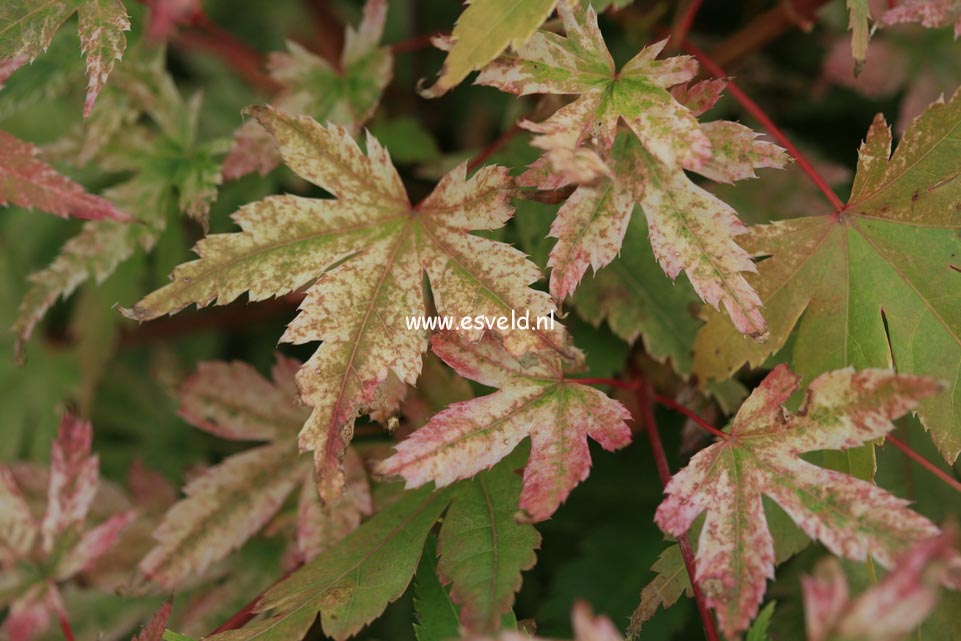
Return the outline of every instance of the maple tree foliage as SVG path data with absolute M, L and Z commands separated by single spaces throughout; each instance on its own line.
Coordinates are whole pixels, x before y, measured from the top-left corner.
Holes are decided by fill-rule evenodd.
M 735 641 L 955 639 L 960 633 L 961 565 L 954 522 L 961 513 L 959 214 L 961 67 L 956 58 L 961 6 L 956 0 L 792 0 L 779 3 L 617 0 L 312 0 L 250 7 L 225 0 L 8 0 L 0 8 L 0 311 L 13 336 L 0 361 L 0 641 L 191 641 L 412 640 Z
M 491 64 L 478 76 L 478 81 L 516 94 L 545 93 L 579 95 L 542 123 L 523 123 L 538 135 L 531 143 L 547 151 L 521 179 L 521 183 L 551 189 L 573 182 L 589 182 L 606 174 L 607 180 L 577 188 L 559 212 L 550 234 L 559 239 L 551 255 L 551 293 L 560 300 L 573 291 L 590 265 L 596 270 L 611 262 L 618 253 L 635 203 L 639 204 L 647 219 L 652 246 L 660 264 L 672 279 L 684 270 L 698 294 L 713 306 L 724 305 L 739 331 L 758 338 L 766 335 L 758 296 L 741 275 L 756 268 L 733 238 L 747 231 L 731 208 L 692 182 L 682 170 L 700 171 L 711 178 L 726 182 L 755 176 L 755 167 L 782 167 L 787 157 L 774 144 L 756 140 L 753 131 L 739 124 L 720 121 L 701 126 L 697 118 L 720 98 L 723 82 L 708 81 L 687 87 L 698 71 L 696 62 L 686 55 L 657 60 L 667 41 L 651 44 L 617 70 L 599 31 L 595 11 L 570 9 L 562 3 L 557 9 L 565 25 L 566 37 L 540 31 L 529 42 Z M 623 120 L 640 143 L 625 140 L 615 148 L 617 125 Z
M 863 561 L 869 552 L 881 565 L 890 566 L 912 543 L 937 534 L 939 528 L 931 521 L 907 509 L 906 503 L 869 483 L 805 462 L 797 455 L 815 450 L 852 448 L 883 436 L 895 427 L 889 420 L 900 416 L 940 388 L 930 379 L 894 375 L 879 370 L 840 370 L 822 375 L 810 384 L 803 406 L 793 415 L 786 415 L 783 405 L 798 387 L 798 377 L 782 364 L 773 370 L 742 406 L 732 423 L 728 438 L 701 451 L 665 488 L 667 496 L 654 519 L 669 534 L 683 535 L 702 512 L 708 512 L 699 540 L 696 577 L 728 637 L 746 629 L 763 598 L 764 582 L 773 572 L 774 551 L 772 537 L 766 526 L 761 496 L 766 494 L 785 510 L 807 535 L 824 543 L 834 553 Z
M 12 641 L 28 641 L 49 627 L 51 618 L 65 617 L 65 608 L 58 584 L 92 568 L 100 557 L 116 543 L 121 532 L 135 517 L 133 510 L 119 513 L 96 525 L 87 523 L 91 505 L 97 496 L 99 479 L 99 462 L 96 455 L 91 455 L 92 428 L 90 424 L 70 415 L 64 415 L 57 438 L 52 447 L 44 512 L 40 516 L 33 511 L 19 488 L 15 472 L 6 466 L 0 467 L 0 567 L 3 573 L 1 603 L 10 609 L 2 628 Z
M 244 231 L 206 237 L 196 248 L 202 259 L 182 266 L 172 276 L 173 283 L 151 294 L 124 313 L 142 321 L 178 311 L 189 304 L 229 303 L 246 291 L 252 301 L 285 294 L 313 281 L 296 320 L 289 325 L 282 340 L 295 343 L 323 340 L 323 344 L 298 372 L 300 395 L 313 409 L 298 438 L 301 448 L 315 451 L 321 496 L 331 501 L 343 491 L 342 463 L 358 411 L 390 413 L 396 408 L 405 384 L 415 384 L 427 342 L 425 332 L 412 331 L 384 319 L 388 313 L 398 319 L 426 314 L 420 276 L 427 271 L 438 312 L 458 318 L 479 313 L 510 316 L 511 309 L 545 317 L 555 310 L 547 295 L 526 286 L 539 277 L 536 267 L 514 248 L 468 233 L 473 230 L 498 228 L 511 216 L 507 170 L 490 165 L 468 179 L 464 163 L 444 177 L 429 197 L 413 207 L 385 149 L 368 135 L 366 156 L 342 126 L 321 125 L 307 116 L 292 116 L 265 106 L 250 111 L 276 137 L 285 162 L 301 176 L 336 196 L 330 200 L 278 195 L 244 207 L 234 217 Z M 502 334 L 506 348 L 520 354 L 542 343 L 564 351 L 562 330 L 527 332 L 518 330 Z M 475 329 L 469 337 L 478 340 L 483 330 Z
M 813 576 L 805 577 L 802 581 L 805 605 L 805 615 L 808 641 L 826 641 L 830 639 L 868 639 L 872 641 L 896 641 L 906 638 L 935 607 L 939 591 L 946 574 L 955 570 L 951 566 L 956 556 L 955 531 L 950 529 L 939 535 L 920 542 L 899 558 L 894 569 L 875 586 L 850 600 L 847 579 L 839 562 L 833 558 L 823 560 L 816 568 Z

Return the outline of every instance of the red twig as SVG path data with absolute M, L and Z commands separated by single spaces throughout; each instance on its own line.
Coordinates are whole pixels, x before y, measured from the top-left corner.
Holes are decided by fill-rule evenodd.
M 637 387 L 637 396 L 640 407 L 645 428 L 655 460 L 657 472 L 664 487 L 672 478 L 663 445 L 660 439 L 654 414 L 652 401 L 653 397 L 649 384 L 642 380 Z M 713 617 L 708 609 L 702 592 L 695 579 L 694 553 L 688 537 L 684 534 L 678 537 L 678 541 L 687 572 L 689 576 L 695 601 L 704 627 L 706 638 L 710 641 L 719 641 L 720 639 Z
M 75 637 L 68 620 L 64 614 L 58 615 L 59 624 L 66 641 L 75 641 Z
M 406 53 L 416 51 L 430 47 L 432 43 L 432 39 L 437 36 L 447 35 L 448 32 L 442 31 L 433 33 L 421 35 L 390 45 L 391 53 L 396 54 Z
M 827 198 L 837 212 L 842 211 L 845 206 L 826 181 L 800 151 L 780 129 L 767 115 L 760 106 L 749 97 L 733 80 L 729 79 L 725 71 L 705 53 L 690 43 L 683 42 L 682 47 L 697 59 L 708 72 L 717 78 L 728 80 L 727 87 L 730 93 L 742 106 L 755 119 L 769 132 L 772 137 L 790 153 L 800 167 Z
M 683 43 L 702 5 L 702 0 L 691 0 L 683 13 L 676 22 L 672 32 L 672 41 L 679 43 Z
M 893 445 L 901 451 L 904 455 L 918 463 L 923 468 L 943 481 L 958 492 L 961 492 L 961 483 L 913 450 L 909 445 L 889 433 L 885 440 Z
M 283 581 L 301 567 L 300 564 L 286 572 L 265 590 L 256 596 L 239 610 L 220 626 L 206 636 L 209 637 L 224 632 L 241 628 L 245 625 L 257 615 L 256 608 L 263 596 L 271 589 Z
M 721 439 L 728 439 L 732 436 L 716 428 L 691 410 L 671 399 L 660 395 L 654 395 L 653 399 L 655 402 L 678 412 L 689 418 L 702 428 Z
M 190 20 L 188 25 L 173 37 L 176 42 L 190 48 L 206 51 L 219 57 L 236 72 L 257 89 L 269 93 L 275 93 L 281 86 L 263 71 L 264 55 L 209 19 L 204 13 L 198 12 Z
M 479 167 L 492 155 L 504 146 L 516 135 L 523 129 L 516 122 L 513 126 L 502 134 L 470 161 L 467 168 L 469 173 Z

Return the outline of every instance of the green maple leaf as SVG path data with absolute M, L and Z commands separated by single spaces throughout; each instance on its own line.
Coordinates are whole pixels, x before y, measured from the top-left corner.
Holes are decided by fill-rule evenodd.
M 86 69 L 89 80 L 84 107 L 84 117 L 89 116 L 99 93 L 103 89 L 116 61 L 120 59 L 126 47 L 126 39 L 123 32 L 130 29 L 129 18 L 121 0 L 8 0 L 0 10 L 0 67 L 4 78 L 21 66 L 30 63 L 49 47 L 58 30 L 71 15 L 77 12 L 81 48 L 86 59 Z
M 460 622 L 467 630 L 481 632 L 497 630 L 503 614 L 509 610 L 521 581 L 521 572 L 533 566 L 540 536 L 532 526 L 516 523 L 515 518 L 521 482 L 513 470 L 523 459 L 513 455 L 491 470 L 435 493 L 430 486 L 406 493 L 361 526 L 357 531 L 266 592 L 256 607 L 269 616 L 245 628 L 209 637 L 217 641 L 265 641 L 272 638 L 298 638 L 305 634 L 319 612 L 324 633 L 339 641 L 354 635 L 405 592 L 418 566 L 428 536 L 439 518 L 446 513 L 438 535 L 437 573 L 443 584 L 449 584 L 452 601 L 461 606 Z
M 957 270 L 961 253 L 961 181 L 956 180 L 961 170 L 961 93 L 946 102 L 935 103 L 910 126 L 891 157 L 891 131 L 881 116 L 876 118 L 860 151 L 858 170 L 849 202 L 840 213 L 787 220 L 753 228 L 742 244 L 755 257 L 765 257 L 752 280 L 764 304 L 772 338 L 764 344 L 744 340 L 726 318 L 710 312 L 694 344 L 694 372 L 705 378 L 727 378 L 745 362 L 756 367 L 783 346 L 796 326 L 795 337 L 787 357 L 806 383 L 822 372 L 847 366 L 894 368 L 900 373 L 930 376 L 949 383 L 948 392 L 922 401 L 917 411 L 946 461 L 953 462 L 961 451 L 961 387 L 957 369 L 961 358 L 961 277 Z
M 420 90 L 421 95 L 430 98 L 441 96 L 465 79 L 469 73 L 482 68 L 508 48 L 523 45 L 552 12 L 558 0 L 527 0 L 520 2 L 513 0 L 469 0 L 468 6 L 458 20 L 449 39 L 443 45 L 448 54 L 438 78 L 433 86 Z M 560 0 L 563 5 L 571 0 Z

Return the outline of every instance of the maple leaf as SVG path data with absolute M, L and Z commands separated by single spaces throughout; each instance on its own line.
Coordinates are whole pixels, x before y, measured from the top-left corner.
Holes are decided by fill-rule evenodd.
M 87 128 L 81 140 L 76 141 L 81 156 L 95 161 L 105 171 L 131 173 L 130 179 L 106 190 L 104 196 L 134 214 L 139 224 L 122 225 L 110 220 L 87 222 L 76 236 L 67 241 L 56 258 L 47 268 L 30 275 L 31 287 L 24 296 L 12 328 L 16 338 L 17 356 L 22 358 L 25 345 L 37 324 L 58 299 L 70 296 L 80 285 L 89 280 L 101 284 L 122 263 L 139 251 L 148 252 L 161 236 L 172 213 L 183 212 L 205 225 L 211 202 L 216 196 L 221 174 L 215 156 L 225 150 L 220 139 L 199 144 L 196 139 L 200 104 L 198 100 L 184 101 L 163 66 L 162 50 L 143 61 L 137 52 L 117 69 L 114 83 L 104 92 L 105 104 L 86 122 Z M 153 126 L 133 124 L 146 115 Z
M 645 48 L 618 71 L 602 38 L 593 9 L 579 10 L 558 6 L 567 37 L 541 31 L 526 44 L 492 62 L 476 81 L 514 94 L 544 93 L 579 96 L 541 123 L 521 123 L 539 135 L 531 143 L 547 151 L 518 181 L 523 185 L 554 189 L 570 182 L 583 183 L 563 205 L 550 232 L 558 241 L 551 253 L 551 294 L 560 301 L 573 292 L 590 265 L 595 271 L 611 262 L 618 253 L 636 202 L 647 218 L 652 246 L 659 263 L 672 280 L 684 270 L 697 293 L 714 307 L 723 304 L 742 332 L 760 338 L 766 330 L 759 299 L 742 274 L 755 270 L 748 255 L 733 240 L 746 231 L 733 209 L 692 182 L 683 169 L 695 170 L 710 178 L 726 182 L 754 176 L 754 167 L 782 167 L 788 157 L 776 145 L 758 140 L 750 129 L 732 122 L 699 123 L 698 117 L 719 99 L 725 83 L 712 80 L 689 87 L 684 85 L 696 76 L 697 64 L 689 55 L 657 60 L 667 40 Z M 619 122 L 624 122 L 634 136 L 617 135 Z
M 213 362 L 200 364 L 196 373 L 185 381 L 180 388 L 180 415 L 194 426 L 225 439 L 240 441 L 264 441 L 268 443 L 232 456 L 198 476 L 185 487 L 186 497 L 168 511 L 154 534 L 158 542 L 140 563 L 141 572 L 170 590 L 190 576 L 201 573 L 247 541 L 267 524 L 280 510 L 289 495 L 299 488 L 296 560 L 307 561 L 358 527 L 363 516 L 370 514 L 372 507 L 366 473 L 355 451 L 347 452 L 349 486 L 341 501 L 324 507 L 319 504 L 310 461 L 297 458 L 296 435 L 307 416 L 307 410 L 298 404 L 294 375 L 300 363 L 278 355 L 272 374 L 273 381 L 268 381 L 249 365 L 239 362 Z
M 901 641 L 923 622 L 936 606 L 941 587 L 946 577 L 949 567 L 956 559 L 954 530 L 946 530 L 942 534 L 918 543 L 900 558 L 890 573 L 875 585 L 852 600 L 849 596 L 847 580 L 840 563 L 834 558 L 825 559 L 816 567 L 813 575 L 802 578 L 807 636 L 808 641 L 840 641 L 846 639 L 856 639 L 866 641 Z
M 823 374 L 812 382 L 800 411 L 790 416 L 782 406 L 797 389 L 799 379 L 783 364 L 774 369 L 744 403 L 732 423 L 729 437 L 699 452 L 665 487 L 666 497 L 657 510 L 654 521 L 666 532 L 677 537 L 687 532 L 701 512 L 708 513 L 696 547 L 696 577 L 727 638 L 746 629 L 763 599 L 766 579 L 772 578 L 775 558 L 772 537 L 765 518 L 761 497 L 766 495 L 781 507 L 809 537 L 821 541 L 832 553 L 863 562 L 869 554 L 884 567 L 890 567 L 913 543 L 938 534 L 937 525 L 907 508 L 907 502 L 870 483 L 806 462 L 798 455 L 812 451 L 847 449 L 880 438 L 895 427 L 891 421 L 914 408 L 919 400 L 939 391 L 940 385 L 928 378 L 896 375 L 882 370 L 839 370 Z
M 257 611 L 271 614 L 246 628 L 208 637 L 217 641 L 264 641 L 271 638 L 299 638 L 313 623 L 319 610 L 323 633 L 339 641 L 354 635 L 404 593 L 416 570 L 429 533 L 446 510 L 438 536 L 439 559 L 436 566 L 441 579 L 451 585 L 450 594 L 461 607 L 461 622 L 468 631 L 488 632 L 498 627 L 502 616 L 512 605 L 514 592 L 520 587 L 522 571 L 533 566 L 540 537 L 532 525 L 519 524 L 513 519 L 521 485 L 513 470 L 520 460 L 515 456 L 489 471 L 437 492 L 428 487 L 405 493 L 363 524 L 358 530 L 267 591 L 255 607 Z
M 961 37 L 961 3 L 957 0 L 905 0 L 896 7 L 890 9 L 883 14 L 881 21 L 888 25 L 909 22 L 918 22 L 929 28 L 936 28 L 953 24 L 955 38 Z
M 306 114 L 321 122 L 331 122 L 345 127 L 355 136 L 374 113 L 383 91 L 392 78 L 393 58 L 389 48 L 380 45 L 387 13 L 387 0 L 367 0 L 362 21 L 356 31 L 350 27 L 346 28 L 345 42 L 340 61 L 336 66 L 292 41 L 287 42 L 288 52 L 271 52 L 268 61 L 268 72 L 283 88 L 273 104 L 278 109 L 294 114 Z M 236 179 L 254 171 L 264 175 L 279 165 L 280 157 L 274 139 L 256 120 L 248 120 L 236 132 L 233 148 L 224 162 L 223 174 L 226 179 Z
M 130 221 L 130 216 L 106 199 L 87 193 L 81 185 L 58 173 L 51 167 L 37 158 L 34 146 L 18 139 L 5 132 L 0 132 L 0 205 L 13 205 L 25 208 L 36 208 L 65 218 L 69 216 L 91 220 L 103 220 Z
M 895 367 L 900 373 L 924 375 L 952 382 L 947 393 L 923 401 L 917 410 L 944 458 L 953 463 L 961 449 L 961 415 L 958 410 L 961 393 L 956 374 L 961 354 L 961 279 L 954 268 L 960 247 L 958 209 L 961 205 L 961 182 L 953 179 L 961 167 L 956 131 L 961 127 L 961 95 L 956 94 L 948 103 L 936 102 L 909 127 L 893 156 L 890 152 L 891 131 L 881 116 L 876 117 L 860 150 L 858 169 L 848 204 L 840 213 L 786 220 L 754 228 L 742 243 L 754 257 L 765 257 L 752 279 L 767 310 L 772 338 L 763 345 L 742 339 L 728 320 L 708 310 L 707 321 L 694 342 L 694 373 L 703 378 L 725 378 L 747 361 L 754 367 L 784 346 L 796 324 L 795 340 L 787 357 L 806 382 L 823 371 L 845 367 Z
M 511 0 L 466 0 L 467 7 L 457 21 L 449 38 L 435 40 L 435 44 L 448 52 L 439 76 L 432 87 L 419 89 L 419 93 L 427 99 L 441 96 L 464 80 L 469 73 L 484 67 L 509 47 L 517 48 L 525 44 L 552 13 L 559 0 L 530 0 L 526 2 L 515 2 Z M 572 0 L 562 0 L 561 5 L 572 4 Z
M 210 235 L 195 246 L 200 259 L 177 267 L 170 283 L 123 313 L 142 322 L 192 305 L 227 304 L 246 291 L 252 301 L 289 293 L 311 282 L 300 312 L 280 340 L 295 343 L 324 341 L 296 376 L 302 399 L 314 409 L 299 436 L 300 448 L 315 450 L 322 498 L 335 499 L 344 484 L 340 461 L 352 436 L 354 420 L 359 413 L 392 413 L 398 402 L 398 387 L 415 383 L 427 343 L 424 331 L 408 329 L 404 319 L 427 315 L 421 277 L 427 272 L 438 314 L 459 318 L 478 315 L 493 317 L 530 312 L 532 317 L 547 316 L 556 310 L 548 294 L 532 290 L 525 284 L 538 280 L 540 272 L 521 252 L 503 243 L 469 234 L 475 230 L 500 228 L 510 216 L 510 179 L 505 168 L 486 166 L 467 179 L 465 162 L 444 177 L 429 197 L 413 207 L 385 149 L 369 134 L 365 156 L 343 127 L 323 126 L 307 116 L 292 116 L 265 106 L 250 111 L 277 139 L 287 165 L 305 179 L 333 194 L 334 199 L 311 199 L 282 194 L 243 207 L 234 217 L 242 232 Z M 514 354 L 547 344 L 566 350 L 563 330 L 546 331 L 495 331 Z M 483 328 L 466 333 L 471 341 L 481 338 Z
M 16 69 L 31 62 L 47 49 L 59 29 L 71 15 L 78 12 L 78 26 L 82 51 L 86 61 L 86 70 L 89 80 L 84 106 L 84 118 L 89 115 L 117 60 L 121 59 L 126 47 L 124 32 L 130 30 L 130 21 L 121 0 L 8 0 L 0 10 L 0 65 L 6 78 Z
M 66 414 L 51 449 L 51 460 L 45 511 L 41 519 L 37 519 L 26 502 L 10 467 L 0 467 L 0 607 L 10 607 L 1 628 L 12 641 L 28 641 L 47 628 L 51 616 L 64 617 L 64 606 L 58 585 L 93 567 L 99 558 L 115 544 L 121 533 L 134 518 L 133 511 L 121 512 L 92 527 L 88 527 L 88 515 L 99 486 L 99 459 L 91 453 L 92 425 Z
M 531 352 L 518 360 L 490 337 L 471 344 L 451 332 L 432 336 L 432 350 L 460 375 L 501 390 L 488 396 L 454 404 L 438 414 L 406 440 L 397 445 L 395 454 L 377 466 L 381 474 L 403 476 L 409 489 L 433 481 L 439 488 L 491 467 L 511 452 L 524 438 L 531 438 L 531 454 L 525 470 L 520 506 L 532 522 L 550 517 L 574 487 L 588 476 L 591 463 L 587 439 L 588 435 L 608 450 L 615 450 L 630 443 L 630 431 L 625 422 L 630 416 L 623 406 L 594 388 L 564 378 L 563 360 L 553 351 Z

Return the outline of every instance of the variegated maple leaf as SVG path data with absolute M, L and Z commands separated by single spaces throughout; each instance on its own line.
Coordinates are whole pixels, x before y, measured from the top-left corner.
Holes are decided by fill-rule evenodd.
M 807 636 L 807 641 L 902 641 L 927 618 L 936 606 L 941 588 L 957 557 L 955 546 L 957 533 L 953 529 L 918 543 L 900 558 L 890 573 L 875 585 L 852 600 L 843 568 L 836 558 L 828 558 L 818 564 L 813 575 L 802 578 Z
M 36 326 L 58 299 L 68 297 L 83 283 L 89 281 L 102 282 L 137 251 L 150 251 L 164 231 L 169 217 L 184 213 L 206 226 L 207 215 L 220 183 L 220 167 L 216 157 L 226 151 L 223 140 L 197 141 L 197 128 L 200 106 L 199 100 L 183 100 L 166 68 L 162 48 L 148 55 L 136 49 L 118 69 L 110 86 L 104 93 L 102 106 L 86 123 L 79 140 L 67 140 L 71 155 L 76 154 L 84 161 L 93 160 L 102 170 L 130 175 L 130 179 L 106 190 L 104 195 L 137 218 L 137 224 L 124 224 L 111 220 L 87 222 L 77 235 L 68 240 L 49 266 L 30 275 L 31 286 L 22 300 L 12 328 L 20 356 Z
M 716 307 L 723 304 L 740 332 L 761 338 L 767 333 L 760 300 L 743 275 L 756 270 L 747 253 L 736 244 L 734 238 L 747 231 L 733 209 L 694 183 L 683 170 L 694 170 L 712 179 L 728 182 L 753 176 L 756 167 L 781 167 L 788 158 L 778 146 L 757 140 L 754 131 L 736 123 L 722 121 L 703 124 L 697 118 L 719 99 L 725 83 L 714 80 L 686 86 L 696 75 L 697 63 L 688 55 L 657 59 L 667 40 L 645 48 L 618 71 L 606 47 L 593 9 L 575 9 L 561 3 L 557 8 L 565 26 L 566 38 L 550 32 L 538 32 L 524 45 L 494 61 L 479 76 L 476 82 L 521 95 L 540 93 L 578 96 L 541 123 L 521 123 L 539 135 L 531 143 L 547 151 L 520 179 L 521 184 L 550 190 L 572 182 L 582 184 L 562 207 L 550 232 L 558 241 L 551 253 L 551 294 L 560 301 L 573 292 L 590 265 L 595 271 L 611 262 L 619 252 L 635 204 L 639 204 L 647 220 L 651 242 L 659 263 L 672 280 L 683 270 L 702 299 Z M 622 121 L 634 136 L 616 134 Z
M 20 140 L 5 132 L 0 132 L 0 205 L 12 205 L 25 208 L 36 208 L 65 218 L 69 216 L 91 220 L 101 220 L 130 221 L 130 216 L 106 199 L 87 193 L 81 185 L 58 173 L 50 166 L 36 158 L 36 150 L 33 145 Z
M 576 601 L 573 606 L 571 627 L 574 635 L 574 641 L 623 641 L 623 637 L 608 616 L 594 614 L 590 606 L 585 601 Z M 514 630 L 505 630 L 495 637 L 480 637 L 472 636 L 464 637 L 464 641 L 546 641 L 545 639 Z
M 908 22 L 917 22 L 928 28 L 937 28 L 954 24 L 955 39 L 961 36 L 961 0 L 904 0 L 897 6 L 886 11 L 880 20 L 889 25 Z
M 86 69 L 89 80 L 84 106 L 84 118 L 89 115 L 117 60 L 121 59 L 126 47 L 124 32 L 130 29 L 130 21 L 121 0 L 6 0 L 0 8 L 0 68 L 4 77 L 8 77 L 15 69 L 31 62 L 47 49 L 56 33 L 67 19 L 77 12 L 81 47 L 86 60 Z
M 521 358 L 514 357 L 490 337 L 471 343 L 451 332 L 432 336 L 432 350 L 462 376 L 500 390 L 487 396 L 453 404 L 395 447 L 397 453 L 377 466 L 381 474 L 402 476 L 410 488 L 433 481 L 439 488 L 489 468 L 505 457 L 525 438 L 531 439 L 531 453 L 525 469 L 520 506 L 530 521 L 539 521 L 549 518 L 577 484 L 587 478 L 591 464 L 587 436 L 591 437 L 607 450 L 614 450 L 629 444 L 632 435 L 625 422 L 630 416 L 625 408 L 596 389 L 564 378 L 563 360 L 552 350 L 533 351 Z
M 961 172 L 961 92 L 946 102 L 935 102 L 910 125 L 892 156 L 892 131 L 879 114 L 860 149 L 858 167 L 849 201 L 841 212 L 785 220 L 752 228 L 742 243 L 752 256 L 763 259 L 751 278 L 766 308 L 772 338 L 763 344 L 743 339 L 728 319 L 710 310 L 694 344 L 694 373 L 703 379 L 725 379 L 746 363 L 756 367 L 794 338 L 785 356 L 806 383 L 822 372 L 849 366 L 895 368 L 900 373 L 931 376 L 950 383 L 947 393 L 923 400 L 917 411 L 945 460 L 952 464 L 961 450 L 961 386 L 957 375 L 961 352 L 961 276 L 956 268 L 961 246 L 961 181 L 953 179 Z
M 278 109 L 294 114 L 306 114 L 321 122 L 330 122 L 346 127 L 354 137 L 374 113 L 383 91 L 392 78 L 393 58 L 389 48 L 380 45 L 388 8 L 386 0 L 366 0 L 362 21 L 356 31 L 350 27 L 346 28 L 345 43 L 338 66 L 334 65 L 292 41 L 287 42 L 288 52 L 273 52 L 268 59 L 268 73 L 284 88 L 272 103 Z M 274 139 L 256 120 L 248 120 L 236 132 L 233 148 L 224 162 L 223 174 L 226 179 L 235 179 L 254 171 L 264 175 L 279 165 L 280 157 Z
M 372 511 L 371 498 L 364 465 L 352 448 L 345 459 L 348 480 L 346 492 L 336 504 L 321 506 L 309 460 L 298 458 L 296 435 L 309 412 L 299 404 L 294 378 L 299 362 L 279 355 L 272 373 L 273 382 L 267 380 L 249 365 L 239 362 L 213 362 L 200 364 L 196 373 L 186 380 L 180 388 L 180 415 L 193 425 L 216 436 L 235 441 L 264 441 L 268 443 L 232 456 L 190 481 L 184 490 L 187 496 L 168 511 L 154 534 L 157 544 L 140 563 L 140 571 L 169 590 L 178 586 L 187 578 L 202 572 L 238 548 L 276 516 L 291 493 L 299 490 L 295 561 L 306 562 L 356 528 L 363 517 Z
M 311 199 L 289 195 L 275 196 L 244 206 L 234 217 L 242 232 L 210 235 L 195 246 L 200 259 L 177 267 L 170 284 L 147 296 L 124 314 L 141 321 L 176 312 L 188 305 L 227 304 L 246 291 L 251 301 L 282 295 L 310 284 L 298 317 L 289 325 L 281 340 L 294 343 L 324 342 L 296 375 L 302 399 L 314 409 L 299 436 L 300 448 L 315 451 L 322 497 L 334 500 L 344 486 L 341 465 L 358 413 L 389 414 L 395 410 L 406 385 L 416 381 L 427 342 L 425 331 L 407 328 L 406 319 L 426 315 L 422 274 L 427 273 L 438 314 L 459 318 L 481 314 L 492 318 L 530 311 L 532 317 L 547 316 L 556 310 L 548 294 L 532 290 L 527 284 L 539 279 L 539 271 L 521 252 L 503 243 L 473 235 L 470 231 L 499 228 L 511 215 L 511 182 L 505 167 L 486 166 L 468 179 L 465 163 L 446 175 L 427 198 L 413 206 L 385 149 L 368 134 L 366 156 L 342 126 L 323 126 L 307 116 L 291 116 L 267 106 L 249 110 L 276 137 L 286 164 L 305 179 L 334 195 L 334 199 Z M 548 331 L 495 331 L 513 354 L 548 345 L 567 350 L 563 329 Z M 466 333 L 469 340 L 478 340 L 485 332 L 479 328 Z
M 762 495 L 776 502 L 809 537 L 820 541 L 834 554 L 862 561 L 869 555 L 884 567 L 889 567 L 916 542 L 937 535 L 940 529 L 928 519 L 908 509 L 907 502 L 870 483 L 805 462 L 799 455 L 812 451 L 848 449 L 881 438 L 895 427 L 891 421 L 913 409 L 920 400 L 940 390 L 939 384 L 928 378 L 896 375 L 882 370 L 839 370 L 823 374 L 811 383 L 802 407 L 792 416 L 782 406 L 797 389 L 799 378 L 783 365 L 776 367 L 744 403 L 732 423 L 729 436 L 701 451 L 666 485 L 666 497 L 657 510 L 655 520 L 664 531 L 677 537 L 687 532 L 701 512 L 707 515 L 697 544 L 696 579 L 729 639 L 746 629 L 763 599 L 766 580 L 773 577 L 774 547 L 762 505 Z
M 94 526 L 88 523 L 88 514 L 98 491 L 99 479 L 99 463 L 97 455 L 91 455 L 92 428 L 90 424 L 66 414 L 62 419 L 58 435 L 52 446 L 45 511 L 42 516 L 33 513 L 9 468 L 0 466 L 0 608 L 10 608 L 1 628 L 11 641 L 28 641 L 46 629 L 52 617 L 65 617 L 64 606 L 58 585 L 94 567 L 97 560 L 113 546 L 124 529 L 135 517 L 132 511 L 121 512 Z

